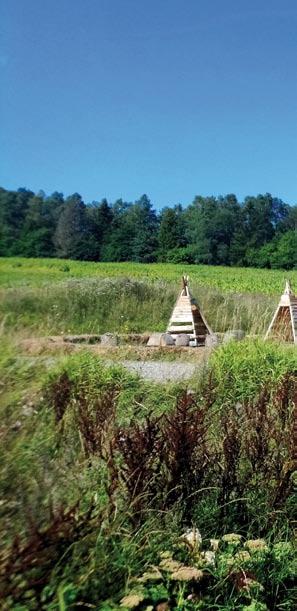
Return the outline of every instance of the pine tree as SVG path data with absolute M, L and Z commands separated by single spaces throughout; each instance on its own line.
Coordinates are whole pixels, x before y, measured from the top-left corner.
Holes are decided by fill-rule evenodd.
M 109 231 L 106 233 L 101 250 L 101 259 L 105 261 L 127 261 L 131 260 L 132 254 L 132 245 L 135 234 L 135 227 L 130 212 L 132 205 L 120 199 L 115 202 L 112 207 L 112 219 Z
M 86 207 L 80 195 L 76 193 L 67 198 L 61 212 L 54 237 L 54 241 L 58 256 L 62 258 L 78 259 L 83 260 L 92 260 L 96 259 L 96 241 L 91 231 L 86 212 Z
M 23 225 L 27 210 L 29 200 L 34 194 L 33 192 L 26 189 L 20 189 L 17 191 L 8 191 L 2 188 L 0 191 L 0 255 L 7 256 L 22 254 L 22 246 L 20 242 L 20 236 L 22 231 Z
M 113 213 L 111 208 L 106 199 L 103 199 L 100 204 L 94 203 L 90 206 L 87 207 L 87 214 L 89 221 L 92 233 L 96 241 L 97 249 L 97 258 L 99 261 L 102 257 L 102 250 L 104 245 L 107 241 L 111 230 L 111 225 L 113 217 Z
M 133 223 L 135 233 L 132 245 L 132 260 L 140 262 L 151 262 L 156 259 L 157 237 L 157 231 L 158 223 L 156 214 L 147 195 L 143 195 L 134 205 L 131 209 L 131 216 Z
M 183 219 L 183 214 L 181 206 L 176 206 L 173 208 L 164 208 L 161 213 L 158 235 L 158 260 L 165 261 L 169 252 L 185 246 L 186 242 L 185 233 L 185 229 Z
M 53 232 L 53 223 L 50 209 L 46 203 L 42 194 L 32 197 L 29 201 L 25 219 L 20 238 L 21 251 L 24 256 L 33 257 L 49 257 L 54 255 Z

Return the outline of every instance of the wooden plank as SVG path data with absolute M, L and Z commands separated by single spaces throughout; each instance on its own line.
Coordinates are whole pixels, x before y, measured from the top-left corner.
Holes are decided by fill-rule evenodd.
M 269 337 L 269 336 L 276 337 L 280 340 L 297 342 L 297 296 L 293 294 L 289 282 L 287 281 L 285 286 L 285 290 L 280 299 L 280 301 L 269 326 L 266 334 L 265 339 Z
M 271 325 L 270 324 L 269 333 L 272 337 L 285 341 L 294 341 L 294 330 L 292 317 L 289 306 L 279 306 L 277 310 L 276 314 Z
M 171 324 L 167 327 L 174 330 L 185 330 L 190 329 L 194 330 L 194 325 L 190 323 L 186 325 L 172 324 Z
M 178 307 L 173 310 L 172 314 L 177 314 L 192 313 L 193 310 L 192 310 L 191 306 L 185 306 L 183 307 Z
M 182 318 L 186 318 L 186 316 L 188 320 L 192 320 L 193 318 L 192 312 L 191 311 L 187 311 L 179 312 L 174 311 L 172 314 L 170 319 L 172 320 L 176 320 Z
M 183 307 L 186 304 L 190 304 L 191 306 L 191 302 L 189 298 L 187 297 L 182 297 L 176 302 L 176 306 L 182 305 Z
M 291 299 L 291 305 L 290 309 L 292 325 L 293 333 L 293 339 L 294 343 L 297 343 L 297 299 Z
M 190 332 L 194 332 L 194 327 L 193 325 L 183 326 L 176 326 L 170 325 L 168 328 L 169 332 L 173 332 L 171 333 L 178 332 L 182 332 L 186 333 Z
M 173 309 L 172 314 L 175 313 L 191 313 L 192 311 L 192 309 L 190 305 L 189 304 L 184 306 L 179 306 Z
M 187 332 L 187 334 L 191 339 L 196 338 L 200 338 L 201 341 L 205 341 L 205 339 L 208 334 L 209 333 L 199 334 L 199 335 L 193 332 Z M 181 331 L 179 332 L 177 332 L 171 333 L 172 337 L 176 338 L 179 334 L 180 335 L 184 333 Z
M 211 331 L 206 322 L 199 308 L 199 306 L 192 297 L 188 287 L 188 280 L 184 278 L 183 281 L 183 288 L 177 300 L 173 309 L 167 329 L 166 331 L 175 335 L 182 333 L 190 334 L 191 337 L 196 337 L 200 334 L 203 338 Z

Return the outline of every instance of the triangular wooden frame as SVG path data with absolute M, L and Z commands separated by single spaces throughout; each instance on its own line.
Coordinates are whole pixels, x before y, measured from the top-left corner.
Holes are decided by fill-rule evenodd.
M 297 298 L 293 293 L 289 281 L 286 281 L 285 288 L 266 334 L 264 339 L 273 338 L 297 344 Z
M 199 344 L 204 344 L 206 335 L 213 333 L 197 303 L 191 294 L 189 287 L 189 278 L 183 275 L 182 280 L 182 289 L 173 309 L 167 328 L 167 332 L 175 338 L 180 334 L 187 334 Z

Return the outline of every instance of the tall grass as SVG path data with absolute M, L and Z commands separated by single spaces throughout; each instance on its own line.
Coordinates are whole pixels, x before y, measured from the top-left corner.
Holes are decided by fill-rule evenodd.
M 24 604 L 29 609 L 56 608 L 59 597 L 76 604 L 98 605 L 108 598 L 107 608 L 116 608 L 132 574 L 138 574 L 150 563 L 155 564 L 160 551 L 173 546 L 185 526 L 197 525 L 205 536 L 221 535 L 235 528 L 244 535 L 286 539 L 290 534 L 292 511 L 292 494 L 291 429 L 296 390 L 296 351 L 267 343 L 247 341 L 219 348 L 214 355 L 205 378 L 190 392 L 183 386 L 162 387 L 145 383 L 118 367 L 107 368 L 95 355 L 84 353 L 64 358 L 49 372 L 41 365 L 38 371 L 28 365 L 22 365 L 12 353 L 2 360 L 1 375 L 12 392 L 1 407 L 1 458 L 0 487 L 4 502 L 0 505 L 2 530 L 7 533 L 2 542 L 2 586 L 9 604 Z M 232 594 L 221 583 L 218 596 L 222 610 L 228 608 L 226 601 Z M 279 602 L 292 610 L 290 595 L 276 587 Z
M 258 562 L 230 571 L 233 550 L 222 548 L 215 567 L 206 569 L 203 588 L 196 591 L 193 584 L 174 584 L 168 574 L 160 576 L 162 583 L 150 586 L 138 610 L 169 601 L 173 608 L 261 609 L 269 608 L 293 610 L 291 533 L 293 512 L 294 454 L 291 431 L 296 427 L 297 348 L 251 339 L 218 348 L 198 379 L 191 380 L 191 391 L 184 384 L 163 386 L 146 383 L 117 366 L 108 367 L 95 355 L 85 351 L 66 357 L 20 358 L 13 336 L 67 333 L 142 332 L 165 329 L 178 292 L 181 267 L 81 263 L 52 260 L 9 259 L 0 261 L 3 270 L 0 309 L 1 330 L 0 377 L 0 529 L 3 534 L 0 544 L 0 590 L 4 609 L 71 609 L 77 607 L 116 610 L 122 595 L 128 592 L 132 578 L 160 561 L 160 552 L 170 549 L 180 560 L 198 564 L 202 557 L 187 555 L 178 538 L 185 527 L 198 526 L 205 537 L 221 535 L 236 528 L 244 536 L 266 537 L 271 547 Z M 264 333 L 283 284 L 283 272 L 255 270 L 239 270 L 191 266 L 192 289 L 214 331 L 241 328 L 252 335 Z M 259 579 L 268 592 L 237 592 L 243 575 Z
M 180 286 L 163 281 L 151 282 L 120 277 L 111 279 L 88 278 L 67 280 L 58 284 L 48 284 L 42 288 L 34 287 L 21 287 L 2 290 L 0 308 L 0 314 L 4 331 L 27 329 L 34 332 L 55 334 L 64 333 L 102 333 L 109 331 L 119 333 L 165 331 Z M 192 293 L 198 300 L 210 325 L 214 331 L 221 332 L 238 327 L 251 334 L 264 334 L 276 304 L 276 299 L 265 295 L 221 293 L 214 289 L 204 287 L 192 282 Z

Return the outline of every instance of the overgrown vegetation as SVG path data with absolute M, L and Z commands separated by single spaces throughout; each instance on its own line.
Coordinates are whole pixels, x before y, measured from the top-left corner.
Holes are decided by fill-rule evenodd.
M 66 273 L 61 266 L 61 261 L 52 260 L 1 259 L 0 266 L 2 283 L 0 309 L 2 331 L 9 334 L 13 331 L 38 334 L 101 333 L 108 331 L 120 333 L 141 333 L 165 329 L 176 298 L 177 283 L 184 268 L 165 264 L 148 265 L 85 263 L 68 261 Z M 284 289 L 285 273 L 276 270 L 234 269 L 200 266 L 189 266 L 192 293 L 197 297 L 213 330 L 219 332 L 239 328 L 250 334 L 264 334 L 276 305 L 279 293 Z M 296 272 L 290 272 L 293 285 Z
M 3 317 L 3 329 L 10 330 L 32 329 L 40 334 L 102 333 L 109 331 L 120 333 L 138 333 L 150 331 L 162 331 L 166 326 L 176 298 L 176 287 L 168 282 L 158 281 L 153 283 L 134 280 L 114 278 L 116 279 L 93 279 L 71 280 L 41 288 L 22 287 L 4 291 L 0 307 L 0 311 Z M 249 333 L 264 333 L 274 309 L 276 300 L 268 296 L 227 294 L 223 295 L 216 290 L 198 288 L 193 281 L 192 290 L 201 297 L 199 301 L 212 328 L 220 333 L 230 328 L 241 328 Z
M 136 378 L 117 366 L 107 367 L 95 356 L 87 352 L 34 366 L 9 350 L 1 360 L 1 378 L 4 382 L 1 399 L 1 528 L 6 534 L 2 541 L 0 578 L 3 608 L 60 610 L 79 608 L 110 609 L 166 605 L 174 609 L 294 609 L 292 535 L 294 504 L 293 487 L 296 470 L 292 434 L 296 419 L 297 361 L 295 349 L 267 343 L 246 341 L 240 344 L 232 343 L 215 351 L 203 378 L 192 381 L 190 387 L 151 385 Z M 220 539 L 217 552 L 212 548 L 209 539 Z M 195 535 L 197 527 L 202 534 L 203 542 Z M 239 536 L 225 537 L 230 532 Z M 179 537 L 188 530 L 188 537 Z
M 78 608 L 110 610 L 132 608 L 139 611 L 177 609 L 245 609 L 251 611 L 270 609 L 295 610 L 293 582 L 294 566 L 293 534 L 296 473 L 296 451 L 294 444 L 297 420 L 297 349 L 252 338 L 218 347 L 188 383 L 162 385 L 145 382 L 114 363 L 137 349 L 120 346 L 102 354 L 102 359 L 85 347 L 65 357 L 63 350 L 50 351 L 46 343 L 27 351 L 23 338 L 48 334 L 112 331 L 134 333 L 164 328 L 176 297 L 176 281 L 184 268 L 168 265 L 110 264 L 52 260 L 14 259 L 1 260 L 2 275 L 0 381 L 0 526 L 2 534 L 0 546 L 0 594 L 2 609 L 64 611 Z M 214 331 L 241 328 L 250 334 L 263 333 L 283 284 L 285 274 L 276 270 L 244 270 L 189 265 L 192 290 L 199 299 Z M 154 358 L 164 358 L 161 348 Z

